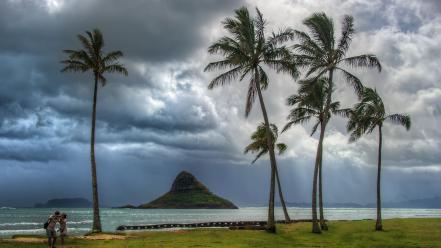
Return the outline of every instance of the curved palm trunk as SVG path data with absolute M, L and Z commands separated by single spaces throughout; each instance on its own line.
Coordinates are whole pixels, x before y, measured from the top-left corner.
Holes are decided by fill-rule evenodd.
M 93 204 L 93 221 L 92 232 L 102 232 L 99 210 L 99 206 L 98 191 L 97 181 L 96 166 L 94 146 L 95 144 L 95 134 L 96 112 L 97 96 L 98 84 L 98 80 L 95 74 L 95 83 L 94 87 L 93 106 L 92 116 L 91 139 L 90 153 L 91 165 L 92 182 Z
M 325 128 L 328 121 L 326 115 L 329 111 L 331 102 L 332 91 L 333 85 L 333 68 L 329 72 L 328 85 L 328 89 L 325 108 L 324 111 L 325 114 L 324 119 L 322 122 L 319 141 L 318 145 L 314 170 L 313 186 L 312 199 L 312 233 L 321 233 L 320 227 L 319 227 L 317 219 L 317 184 L 319 171 L 321 172 L 322 155 L 323 149 L 323 143 L 325 132 Z M 320 179 L 320 189 L 321 187 L 321 181 Z
M 270 162 L 271 166 L 270 189 L 269 203 L 268 212 L 268 218 L 266 230 L 271 233 L 275 233 L 276 231 L 274 212 L 274 206 L 275 184 L 275 178 L 276 162 L 273 143 L 272 140 L 270 127 L 266 110 L 264 103 L 263 97 L 261 92 L 259 78 L 257 70 L 256 69 L 255 76 L 255 81 L 259 99 L 260 104 L 263 116 L 266 129 L 267 143 L 269 150 Z
M 283 210 L 285 219 L 286 222 L 290 222 L 291 220 L 288 213 L 285 201 L 283 195 L 281 187 L 281 184 L 279 176 L 278 169 L 279 168 L 275 167 L 275 173 L 277 184 L 279 196 Z
M 320 166 L 322 154 L 323 149 L 322 149 L 324 137 L 325 127 L 324 125 L 321 125 L 320 136 L 316 154 L 316 157 L 314 171 L 313 183 L 312 200 L 312 232 L 315 233 L 321 233 L 317 218 L 317 182 Z
M 328 226 L 327 225 L 324 218 L 323 204 L 323 200 L 322 173 L 322 164 L 323 148 L 323 144 L 321 148 L 322 150 L 320 153 L 319 170 L 319 202 L 320 226 L 322 230 L 328 230 Z
M 377 180 L 377 217 L 375 229 L 377 231 L 383 231 L 382 227 L 381 208 L 381 160 L 382 140 L 382 126 L 381 124 L 378 126 L 379 130 L 379 140 L 378 161 Z

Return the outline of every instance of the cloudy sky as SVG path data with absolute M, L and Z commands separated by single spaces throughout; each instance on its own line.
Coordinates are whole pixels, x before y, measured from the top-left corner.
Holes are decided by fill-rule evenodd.
M 249 118 L 244 117 L 246 82 L 232 82 L 229 86 L 209 91 L 206 86 L 215 73 L 204 73 L 203 68 L 209 62 L 218 58 L 207 53 L 208 45 L 225 34 L 220 22 L 239 7 L 260 8 L 268 22 L 268 31 L 285 27 L 306 30 L 301 21 L 314 12 L 323 11 L 333 17 L 338 31 L 344 14 L 354 15 L 357 33 L 348 54 L 375 53 L 381 61 L 384 72 L 353 70 L 366 85 L 377 88 L 386 105 L 387 111 L 410 114 L 413 122 L 411 130 L 387 124 L 384 129 L 384 153 L 383 195 L 385 201 L 396 201 L 441 195 L 441 131 L 438 126 L 441 121 L 441 48 L 441 3 L 437 0 L 344 0 L 317 1 L 299 0 L 226 0 L 150 1 L 88 0 L 7 0 L 0 2 L 0 206 L 27 206 L 56 197 L 83 197 L 91 199 L 89 144 L 92 86 L 91 74 L 61 74 L 59 61 L 65 58 L 61 50 L 81 48 L 76 35 L 94 28 L 102 29 L 106 43 L 105 50 L 122 50 L 129 76 L 109 75 L 107 86 L 98 89 L 97 144 L 96 149 L 101 200 L 107 206 L 148 202 L 168 190 L 174 177 L 183 169 L 192 172 L 214 192 L 242 206 L 265 204 L 268 198 L 269 171 L 267 157 L 251 166 L 252 155 L 242 155 L 251 133 L 262 119 L 257 102 Z M 325 141 L 324 170 L 325 201 L 369 203 L 375 201 L 375 183 L 377 138 L 375 133 L 349 145 L 344 119 L 336 117 L 331 121 Z M 311 125 L 294 127 L 279 138 L 289 146 L 289 151 L 278 159 L 287 202 L 309 202 L 317 136 L 309 137 Z M 284 100 L 296 91 L 297 83 L 287 76 L 270 72 L 270 87 L 264 94 L 271 122 L 284 126 L 289 109 Z M 351 107 L 357 100 L 346 84 L 338 82 L 336 97 L 344 107 Z

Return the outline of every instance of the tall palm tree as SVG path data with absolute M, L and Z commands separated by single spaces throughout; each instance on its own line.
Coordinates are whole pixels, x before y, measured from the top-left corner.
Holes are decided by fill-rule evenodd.
M 342 25 L 342 33 L 337 43 L 335 37 L 333 20 L 324 13 L 314 13 L 303 21 L 303 24 L 307 26 L 309 33 L 301 31 L 294 31 L 299 43 L 294 45 L 293 48 L 296 53 L 295 56 L 298 66 L 307 69 L 305 76 L 305 81 L 314 82 L 319 78 L 327 74 L 328 82 L 328 86 L 325 109 L 324 113 L 328 113 L 331 107 L 334 72 L 340 73 L 348 84 L 350 84 L 358 95 L 361 94 L 363 86 L 360 80 L 341 66 L 345 65 L 351 67 L 360 67 L 375 68 L 381 71 L 381 67 L 380 63 L 375 55 L 369 54 L 347 57 L 346 54 L 349 49 L 354 32 L 353 25 L 353 18 L 350 16 L 345 16 Z M 314 169 L 312 199 L 312 233 L 321 233 L 317 218 L 317 212 L 316 208 L 317 202 L 316 198 L 317 194 L 317 180 L 322 154 L 324 135 L 320 137 L 318 145 Z M 320 133 L 324 134 L 328 120 L 325 120 L 323 125 L 320 126 Z M 324 116 L 328 119 L 330 117 Z
M 325 112 L 327 99 L 328 86 L 328 82 L 327 78 L 321 77 L 316 82 L 304 81 L 303 80 L 299 82 L 300 86 L 298 90 L 298 94 L 294 94 L 287 99 L 287 105 L 295 107 L 290 112 L 287 118 L 288 122 L 282 131 L 283 132 L 289 129 L 292 125 L 306 123 L 313 119 L 317 119 L 312 129 L 311 136 L 316 132 L 318 128 L 326 125 L 330 118 L 331 114 L 341 114 L 339 109 L 340 103 L 337 101 L 331 103 L 330 108 L 327 112 Z M 323 208 L 322 177 L 322 151 L 318 151 L 319 155 L 319 198 L 320 220 L 320 225 L 323 231 L 328 229 L 324 218 Z M 324 133 L 320 133 L 320 139 L 323 139 Z
M 386 115 L 384 105 L 382 100 L 374 88 L 365 88 L 363 92 L 361 102 L 355 105 L 349 114 L 350 118 L 347 125 L 347 129 L 351 132 L 350 139 L 350 143 L 360 138 L 364 133 L 372 133 L 375 128 L 378 127 L 379 142 L 378 143 L 378 156 L 377 179 L 377 217 L 375 230 L 382 231 L 381 205 L 381 167 L 382 145 L 382 129 L 384 121 L 388 121 L 394 124 L 404 126 L 408 131 L 411 126 L 411 121 L 410 116 L 401 114 L 394 114 Z
M 262 91 L 268 87 L 269 80 L 263 66 L 265 65 L 279 72 L 289 72 L 294 78 L 298 78 L 298 72 L 293 62 L 289 49 L 281 44 L 293 38 L 294 32 L 290 29 L 283 29 L 277 33 L 272 33 L 271 37 L 266 37 L 265 32 L 266 23 L 260 11 L 256 8 L 257 16 L 254 18 L 250 17 L 249 11 L 245 7 L 235 10 L 235 18 L 226 18 L 223 22 L 224 28 L 229 32 L 229 36 L 224 36 L 212 44 L 208 49 L 209 54 L 221 54 L 225 59 L 210 63 L 205 67 L 205 71 L 222 70 L 226 70 L 211 81 L 208 87 L 210 90 L 218 86 L 222 86 L 238 78 L 240 82 L 247 77 L 249 78 L 248 90 L 245 109 L 246 118 L 250 112 L 257 93 L 267 133 L 266 137 L 269 150 L 269 155 L 271 163 L 270 192 L 268 214 L 267 231 L 271 232 L 275 232 L 274 212 L 274 201 L 276 161 L 268 117 L 263 98 Z
M 127 76 L 128 73 L 125 67 L 117 61 L 124 55 L 121 51 L 113 51 L 106 54 L 103 50 L 104 44 L 103 36 L 99 29 L 94 29 L 92 32 L 86 31 L 87 36 L 77 35 L 84 49 L 76 50 L 64 50 L 68 57 L 66 60 L 60 62 L 65 66 L 60 72 L 86 72 L 91 71 L 94 77 L 94 84 L 93 103 L 92 114 L 91 135 L 90 152 L 91 168 L 92 182 L 93 204 L 93 221 L 92 232 L 102 232 L 99 210 L 98 190 L 96 170 L 95 151 L 95 134 L 96 110 L 98 87 L 99 82 L 103 87 L 106 82 L 106 78 L 104 77 L 104 73 L 119 73 Z
M 251 136 L 252 143 L 247 146 L 244 151 L 245 154 L 249 152 L 254 153 L 258 153 L 252 163 L 256 162 L 261 156 L 268 153 L 268 148 L 266 138 L 266 130 L 265 123 L 261 123 L 257 128 L 257 129 Z M 286 144 L 282 143 L 276 143 L 278 138 L 278 127 L 274 124 L 270 124 L 271 131 L 272 137 L 272 141 L 278 151 L 279 155 L 283 154 L 287 148 Z M 281 187 L 281 183 L 279 177 L 278 169 L 276 168 L 275 174 L 278 190 L 279 196 L 283 210 L 286 222 L 291 222 L 286 206 Z

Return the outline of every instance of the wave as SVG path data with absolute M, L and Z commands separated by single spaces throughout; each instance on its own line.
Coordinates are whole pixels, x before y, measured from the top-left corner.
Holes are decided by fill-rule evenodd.
M 44 229 L 40 228 L 36 229 L 30 229 L 12 230 L 0 230 L 0 234 L 29 234 L 44 233 L 45 231 Z
M 89 224 L 94 222 L 91 220 L 75 221 L 69 221 L 69 219 L 67 223 L 68 225 L 73 224 Z
M 43 225 L 43 222 L 39 223 L 40 222 L 16 222 L 14 223 L 0 223 L 0 227 L 15 226 L 38 226 Z M 92 220 L 83 220 L 81 221 L 68 221 L 68 225 L 74 225 L 89 224 L 93 222 Z
M 41 234 L 45 233 L 45 230 L 41 228 L 36 228 L 38 229 L 27 229 L 9 230 L 0 230 L 0 235 L 9 234 L 37 234 L 41 233 Z M 91 230 L 90 228 L 70 228 L 69 227 L 68 232 L 87 232 Z
M 36 225 L 42 225 L 42 223 L 30 222 L 18 222 L 14 223 L 2 223 L 1 222 L 0 227 L 9 226 L 14 226 L 27 225 L 31 226 Z
M 0 210 L 14 210 L 17 208 L 11 207 L 0 207 Z

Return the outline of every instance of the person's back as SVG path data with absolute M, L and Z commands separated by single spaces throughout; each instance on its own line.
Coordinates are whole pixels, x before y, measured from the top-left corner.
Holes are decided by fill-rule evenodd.
M 50 215 L 48 219 L 48 225 L 47 229 L 53 231 L 55 231 L 56 224 L 57 222 L 57 218 L 59 218 L 55 215 Z
M 46 230 L 46 232 L 48 240 L 48 246 L 50 247 L 54 247 L 56 240 L 56 224 L 59 220 L 60 213 L 58 212 L 60 211 L 55 211 L 54 215 L 50 215 L 48 219 L 48 224 Z

